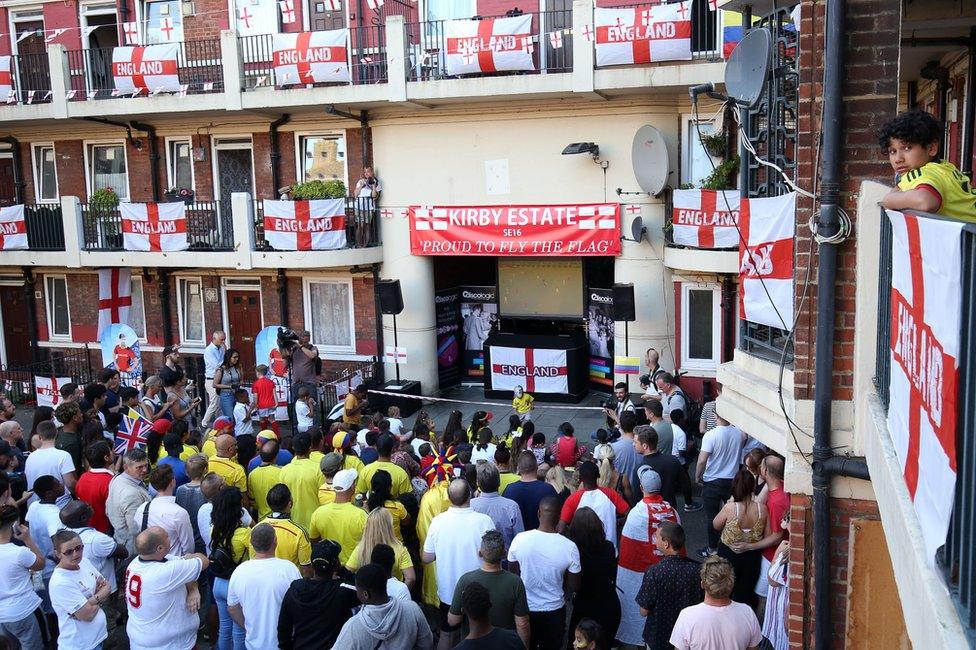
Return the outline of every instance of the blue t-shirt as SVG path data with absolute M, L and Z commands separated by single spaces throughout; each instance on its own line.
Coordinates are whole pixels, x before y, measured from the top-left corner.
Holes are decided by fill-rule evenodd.
M 177 487 L 189 483 L 189 478 L 185 470 L 185 462 L 179 459 L 179 457 L 167 456 L 158 461 L 158 465 L 169 465 L 172 467 Z
M 377 461 L 379 457 L 377 449 L 369 447 L 365 447 L 362 451 L 360 455 L 360 459 L 364 465 L 367 465 Z
M 293 455 L 286 450 L 280 449 L 275 460 L 275 464 L 280 467 L 284 466 L 291 462 Z M 249 473 L 258 466 L 260 465 L 261 461 L 260 455 L 256 455 L 248 464 L 247 471 Z
M 538 510 L 541 500 L 547 497 L 557 497 L 556 489 L 544 481 L 539 480 L 527 482 L 520 480 L 508 485 L 504 492 L 504 497 L 511 499 L 517 503 L 521 512 L 525 531 L 538 528 Z

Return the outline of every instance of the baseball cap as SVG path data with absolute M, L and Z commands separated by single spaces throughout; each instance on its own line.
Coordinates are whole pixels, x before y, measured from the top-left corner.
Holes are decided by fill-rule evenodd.
M 226 428 L 233 428 L 233 422 L 228 418 L 224 416 L 216 418 L 213 424 L 213 428 L 216 430 Z
M 645 465 L 638 468 L 637 474 L 643 491 L 651 493 L 659 493 L 662 488 L 662 480 L 659 473 L 649 466 Z
M 172 425 L 172 422 L 173 421 L 161 418 L 153 422 L 152 427 L 153 430 L 162 435 L 164 435 L 168 432 Z
M 342 455 L 334 452 L 324 455 L 320 462 L 320 469 L 323 474 L 330 475 L 336 474 L 342 467 L 344 460 Z
M 277 434 L 273 431 L 269 429 L 266 429 L 259 432 L 255 441 L 259 444 L 263 444 L 270 441 L 278 440 Z
M 333 479 L 332 484 L 333 488 L 337 491 L 343 492 L 352 488 L 356 482 L 358 474 L 356 470 L 352 469 L 345 469 L 336 473 Z

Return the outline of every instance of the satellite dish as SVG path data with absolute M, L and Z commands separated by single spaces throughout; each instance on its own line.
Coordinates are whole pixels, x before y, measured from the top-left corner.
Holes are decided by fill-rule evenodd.
M 638 129 L 634 137 L 632 145 L 632 165 L 635 176 L 641 189 L 651 195 L 658 195 L 666 187 L 670 172 L 670 160 L 665 138 L 658 129 L 650 125 L 644 125 Z
M 642 217 L 638 216 L 632 221 L 631 228 L 632 240 L 638 243 L 642 241 L 646 232 L 646 228 L 644 227 Z
M 727 94 L 738 103 L 750 108 L 755 106 L 761 97 L 770 69 L 770 57 L 772 46 L 772 36 L 767 28 L 752 28 L 736 46 L 726 63 L 725 74 L 725 86 Z

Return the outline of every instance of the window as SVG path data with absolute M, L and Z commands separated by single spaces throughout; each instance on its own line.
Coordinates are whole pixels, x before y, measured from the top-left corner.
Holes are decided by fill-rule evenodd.
M 59 198 L 57 182 L 55 151 L 53 144 L 45 144 L 41 145 L 34 145 L 32 150 L 34 170 L 34 183 L 36 199 L 39 203 L 57 202 Z
M 684 142 L 682 166 L 682 181 L 698 187 L 704 179 L 708 177 L 713 171 L 713 163 L 716 167 L 722 160 L 709 156 L 700 139 L 695 124 L 695 120 L 693 118 L 685 120 L 684 131 Z M 706 120 L 698 120 L 702 138 L 712 135 L 715 129 L 719 128 L 714 122 Z
M 313 344 L 327 351 L 351 353 L 355 353 L 353 289 L 351 279 L 340 279 L 330 280 L 306 280 L 304 289 L 305 321 L 309 326 Z
M 191 141 L 187 140 L 172 140 L 167 143 L 168 184 L 169 188 L 186 189 L 194 189 L 194 184 Z
M 430 21 L 458 19 L 467 19 L 472 17 L 477 14 L 475 3 L 470 0 L 426 0 L 426 20 Z
M 71 339 L 70 317 L 66 276 L 45 276 L 45 288 L 47 312 L 47 318 L 49 339 Z
M 682 311 L 681 318 L 682 325 L 681 338 L 681 370 L 714 372 L 721 360 L 721 286 L 710 284 L 682 283 L 681 304 Z
M 346 164 L 345 139 L 343 135 L 308 135 L 299 137 L 299 150 L 301 154 L 298 158 L 298 176 L 303 181 L 321 180 L 325 181 L 337 179 L 343 181 L 348 186 Z
M 142 340 L 146 340 L 146 330 L 143 285 L 143 278 L 133 276 L 131 279 L 131 306 L 129 312 L 129 325 Z
M 116 144 L 99 144 L 89 145 L 88 156 L 90 168 L 90 194 L 99 189 L 112 188 L 122 200 L 128 200 L 129 193 L 125 146 L 123 143 Z
M 204 335 L 205 330 L 203 308 L 202 284 L 199 278 L 178 278 L 178 292 L 180 328 L 180 335 L 182 343 L 192 343 L 205 344 Z
M 162 0 L 145 3 L 145 26 L 146 44 L 153 44 L 183 41 L 183 22 L 181 10 L 181 3 L 177 0 Z

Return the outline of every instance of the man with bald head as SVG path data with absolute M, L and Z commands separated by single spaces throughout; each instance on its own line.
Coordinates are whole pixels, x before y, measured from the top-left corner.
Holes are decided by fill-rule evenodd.
M 246 474 L 240 464 L 234 459 L 237 452 L 237 441 L 231 434 L 222 434 L 215 440 L 216 456 L 209 460 L 209 470 L 224 478 L 226 485 L 235 487 L 240 490 L 245 501 L 248 502 Z
M 478 569 L 480 565 L 478 553 L 484 533 L 496 529 L 491 517 L 471 509 L 470 504 L 472 489 L 466 480 L 458 478 L 452 481 L 448 488 L 448 497 L 451 504 L 448 510 L 435 516 L 431 522 L 423 547 L 422 561 L 429 564 L 437 560 L 435 569 L 441 613 L 440 619 L 441 633 L 438 648 L 445 650 L 456 645 L 459 627 L 449 625 L 448 616 L 455 586 L 464 573 Z
M 130 564 L 126 572 L 124 596 L 128 610 L 127 632 L 130 650 L 157 650 L 161 648 L 195 648 L 199 619 L 196 614 L 200 604 L 196 580 L 209 564 L 207 556 L 200 553 L 192 553 L 182 557 L 169 555 L 170 541 L 167 532 L 161 527 L 151 526 L 136 537 L 135 546 L 138 556 Z

